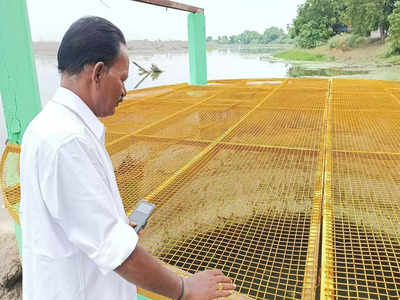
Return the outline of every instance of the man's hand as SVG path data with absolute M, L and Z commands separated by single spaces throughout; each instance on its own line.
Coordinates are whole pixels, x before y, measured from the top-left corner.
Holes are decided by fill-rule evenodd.
M 164 296 L 173 299 L 177 299 L 180 295 L 182 288 L 182 282 L 176 274 L 164 266 L 155 258 L 149 253 L 138 243 L 134 250 L 128 258 L 118 267 L 115 270 L 120 276 L 142 288 L 147 290 Z M 208 271 L 199 272 L 191 276 L 184 278 L 184 292 L 182 300 L 209 300 L 221 297 L 227 297 L 231 296 L 236 286 L 219 270 L 206 270 Z
M 129 224 L 134 230 L 137 225 L 135 222 L 131 221 L 129 221 Z M 141 231 L 138 233 L 137 233 L 140 238 L 141 236 Z
M 224 275 L 220 270 L 206 270 L 208 271 L 199 272 L 191 276 L 184 279 L 184 291 L 183 300 L 206 300 L 213 299 L 221 297 L 226 297 L 231 296 L 233 292 L 236 287 L 229 278 Z

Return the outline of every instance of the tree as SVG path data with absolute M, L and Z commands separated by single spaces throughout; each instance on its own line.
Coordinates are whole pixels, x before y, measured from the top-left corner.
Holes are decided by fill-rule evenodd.
M 390 48 L 391 54 L 400 54 L 400 1 L 398 2 L 397 2 L 394 9 L 392 13 L 388 18 L 388 19 L 390 26 L 390 33 L 389 38 Z
M 344 19 L 347 24 L 351 25 L 353 33 L 362 36 L 369 36 L 371 32 L 379 28 L 381 31 L 381 35 L 382 39 L 386 38 L 389 28 L 389 23 L 388 16 L 392 13 L 397 0 L 345 0 L 346 8 Z
M 229 42 L 230 44 L 234 44 L 239 43 L 239 39 L 238 36 L 234 35 L 230 36 L 229 37 Z
M 247 30 L 242 33 L 238 35 L 224 36 L 218 36 L 217 41 L 218 43 L 225 44 L 229 43 L 230 44 L 267 44 L 272 42 L 281 43 L 290 43 L 291 41 L 289 37 L 282 29 L 275 27 L 271 27 L 264 30 L 263 34 L 258 33 L 257 31 L 253 31 Z M 207 40 L 208 42 L 208 37 Z
M 282 29 L 275 27 L 272 27 L 265 29 L 264 34 L 263 32 L 262 39 L 263 43 L 267 44 L 277 40 L 287 35 L 282 31 Z
M 345 7 L 343 0 L 306 0 L 306 2 L 298 7 L 297 16 L 289 30 L 291 38 L 296 38 L 299 46 L 305 48 L 311 48 L 317 46 L 319 42 L 324 42 L 337 33 L 338 28 L 343 27 L 343 14 Z
M 247 30 L 240 34 L 239 36 L 239 40 L 241 44 L 260 43 L 262 40 L 262 36 L 256 31 L 251 31 Z
M 223 36 L 218 36 L 217 42 L 221 44 L 227 44 L 229 41 L 227 36 L 225 35 Z

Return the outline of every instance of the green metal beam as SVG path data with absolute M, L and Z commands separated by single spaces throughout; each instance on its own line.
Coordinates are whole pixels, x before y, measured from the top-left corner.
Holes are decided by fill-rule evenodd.
M 33 55 L 30 29 L 26 4 L 26 0 L 0 0 L 0 97 L 3 107 L 4 117 L 5 117 L 9 143 L 20 144 L 25 130 L 29 123 L 40 110 L 41 105 L 36 72 Z M 22 254 L 21 227 L 14 221 L 15 232 L 21 255 Z
M 207 72 L 206 49 L 206 39 L 205 22 L 205 18 L 204 14 L 190 13 L 188 16 L 188 35 L 189 51 L 190 73 L 190 85 L 207 85 Z
M 23 134 L 28 124 L 41 109 L 41 105 L 36 72 L 33 55 L 30 29 L 25 0 L 0 0 L 0 92 L 2 100 L 8 135 L 8 139 L 10 143 L 20 144 L 22 139 Z

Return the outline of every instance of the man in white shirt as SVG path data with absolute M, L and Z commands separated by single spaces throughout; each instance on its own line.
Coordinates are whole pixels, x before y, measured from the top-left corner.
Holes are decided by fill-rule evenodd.
M 136 300 L 136 285 L 173 299 L 212 299 L 231 295 L 235 285 L 218 270 L 203 271 L 183 280 L 168 270 L 138 244 L 138 237 L 125 215 L 110 159 L 104 147 L 104 127 L 98 118 L 112 115 L 117 105 L 126 93 L 124 83 L 128 76 L 129 61 L 125 39 L 121 31 L 107 20 L 96 17 L 87 17 L 74 22 L 66 33 L 58 50 L 58 68 L 62 75 L 61 86 L 54 97 L 30 124 L 23 138 L 20 163 L 21 179 L 21 204 L 20 213 L 23 241 L 23 300 L 98 300 L 105 299 Z

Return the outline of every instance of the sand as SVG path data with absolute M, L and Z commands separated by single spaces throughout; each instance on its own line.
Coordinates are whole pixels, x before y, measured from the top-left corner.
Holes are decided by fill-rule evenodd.
M 12 219 L 5 208 L 4 209 L 3 199 L 0 199 L 1 203 L 0 214 L 0 259 L 1 263 L 0 274 L 0 300 L 13 300 L 22 299 L 21 285 L 22 283 L 22 272 L 19 255 Z

